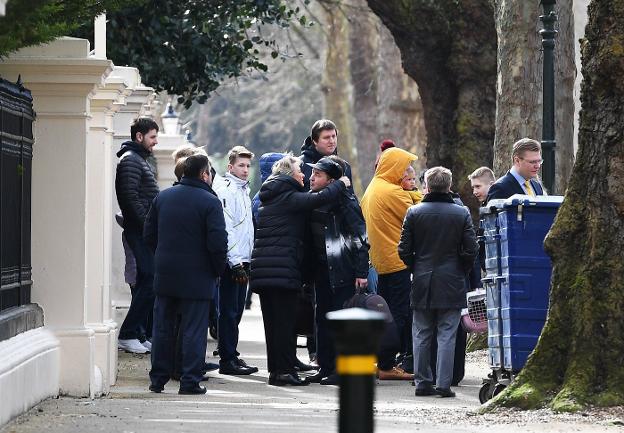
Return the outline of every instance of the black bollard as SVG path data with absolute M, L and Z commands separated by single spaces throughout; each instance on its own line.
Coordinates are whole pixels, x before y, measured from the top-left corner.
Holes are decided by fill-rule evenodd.
M 375 364 L 379 341 L 385 326 L 385 315 L 379 312 L 356 308 L 352 308 L 328 313 L 327 317 L 335 340 L 337 356 L 336 361 L 336 370 L 340 378 L 339 402 L 339 433 L 372 433 L 374 429 L 373 409 L 375 377 L 376 369 Z

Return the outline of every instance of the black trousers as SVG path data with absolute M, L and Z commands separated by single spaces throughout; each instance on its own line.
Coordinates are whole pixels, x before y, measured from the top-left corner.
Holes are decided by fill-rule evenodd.
M 296 290 L 269 290 L 271 289 L 260 292 L 260 302 L 264 325 L 267 350 L 267 357 L 268 371 L 271 373 L 294 373 L 294 368 L 293 361 L 296 356 L 296 340 L 295 327 L 298 295 Z
M 137 339 L 150 338 L 152 334 L 152 313 L 154 306 L 154 301 L 155 297 L 153 288 L 154 272 L 154 255 L 142 238 L 142 234 L 136 230 L 126 230 L 123 231 L 126 239 L 135 257 L 137 270 L 136 284 L 131 291 L 132 296 L 129 310 L 121 326 L 119 333 L 119 339 Z
M 330 332 L 328 320 L 325 315 L 329 312 L 339 310 L 343 308 L 344 303 L 354 295 L 354 286 L 348 286 L 338 287 L 331 289 L 329 278 L 327 275 L 327 279 L 322 280 L 317 278 L 315 283 L 316 295 L 316 308 L 315 313 L 317 345 L 317 360 L 322 373 L 328 375 L 335 372 L 335 360 L 336 356 L 334 340 Z
M 410 270 L 406 269 L 388 274 L 379 275 L 378 286 L 378 294 L 384 298 L 387 303 L 396 325 L 398 341 L 404 341 L 406 328 L 410 322 L 410 301 L 409 297 L 411 288 Z M 392 353 L 388 351 L 381 350 L 379 354 L 378 367 L 381 370 L 387 370 L 392 368 L 395 364 L 395 360 L 396 352 Z

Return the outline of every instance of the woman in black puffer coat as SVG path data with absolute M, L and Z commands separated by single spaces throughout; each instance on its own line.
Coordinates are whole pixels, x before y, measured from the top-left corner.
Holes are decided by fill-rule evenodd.
M 251 262 L 250 289 L 259 294 L 265 330 L 269 376 L 269 385 L 307 385 L 295 372 L 292 360 L 295 359 L 296 345 L 295 326 L 298 294 L 302 286 L 302 265 L 304 253 L 304 235 L 306 228 L 306 216 L 310 210 L 336 199 L 350 182 L 345 176 L 318 193 L 304 192 L 303 174 L 300 168 L 300 159 L 290 156 L 286 156 L 274 164 L 271 175 L 261 187 L 259 196 L 261 203 L 258 215 L 258 223 Z

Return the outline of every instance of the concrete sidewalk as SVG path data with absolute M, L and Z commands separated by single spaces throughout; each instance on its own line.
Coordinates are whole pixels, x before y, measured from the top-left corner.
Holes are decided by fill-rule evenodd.
M 113 432 L 140 432 L 159 433 L 207 431 L 230 433 L 305 432 L 323 433 L 336 432 L 338 410 L 337 387 L 313 384 L 307 387 L 275 387 L 267 385 L 266 357 L 261 316 L 256 298 L 253 309 L 244 313 L 239 350 L 248 363 L 261 367 L 258 374 L 244 377 L 224 376 L 212 371 L 210 381 L 206 383 L 208 394 L 200 396 L 178 396 L 178 382 L 170 382 L 161 395 L 148 392 L 149 356 L 120 353 L 118 382 L 109 396 L 95 400 L 60 398 L 44 402 L 2 429 L 2 433 L 36 433 Z M 479 408 L 478 393 L 482 378 L 488 371 L 485 352 L 468 355 L 465 380 L 456 388 L 457 398 L 414 397 L 414 389 L 409 382 L 377 381 L 375 415 L 377 432 L 481 432 L 485 431 L 528 432 L 558 432 L 581 431 L 594 432 L 623 431 L 611 422 L 622 412 L 608 412 L 586 415 L 555 415 L 548 411 L 527 412 L 509 411 L 485 415 L 476 415 L 474 411 Z M 212 339 L 209 343 L 209 354 L 216 347 Z M 307 359 L 305 351 L 299 348 L 302 361 Z M 218 362 L 210 356 L 209 361 Z

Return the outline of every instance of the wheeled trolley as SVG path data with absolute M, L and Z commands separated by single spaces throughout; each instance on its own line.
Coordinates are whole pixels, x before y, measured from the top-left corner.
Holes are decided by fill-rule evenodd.
M 537 196 L 515 195 L 508 199 L 491 201 L 480 211 L 486 255 L 486 276 L 482 280 L 486 293 L 488 332 L 488 357 L 491 373 L 484 379 L 479 395 L 482 404 L 507 387 L 525 364 L 529 355 L 534 349 L 545 322 L 548 308 L 550 283 L 552 267 L 550 258 L 543 249 L 543 242 L 554 221 L 557 212 L 563 200 L 563 196 Z

